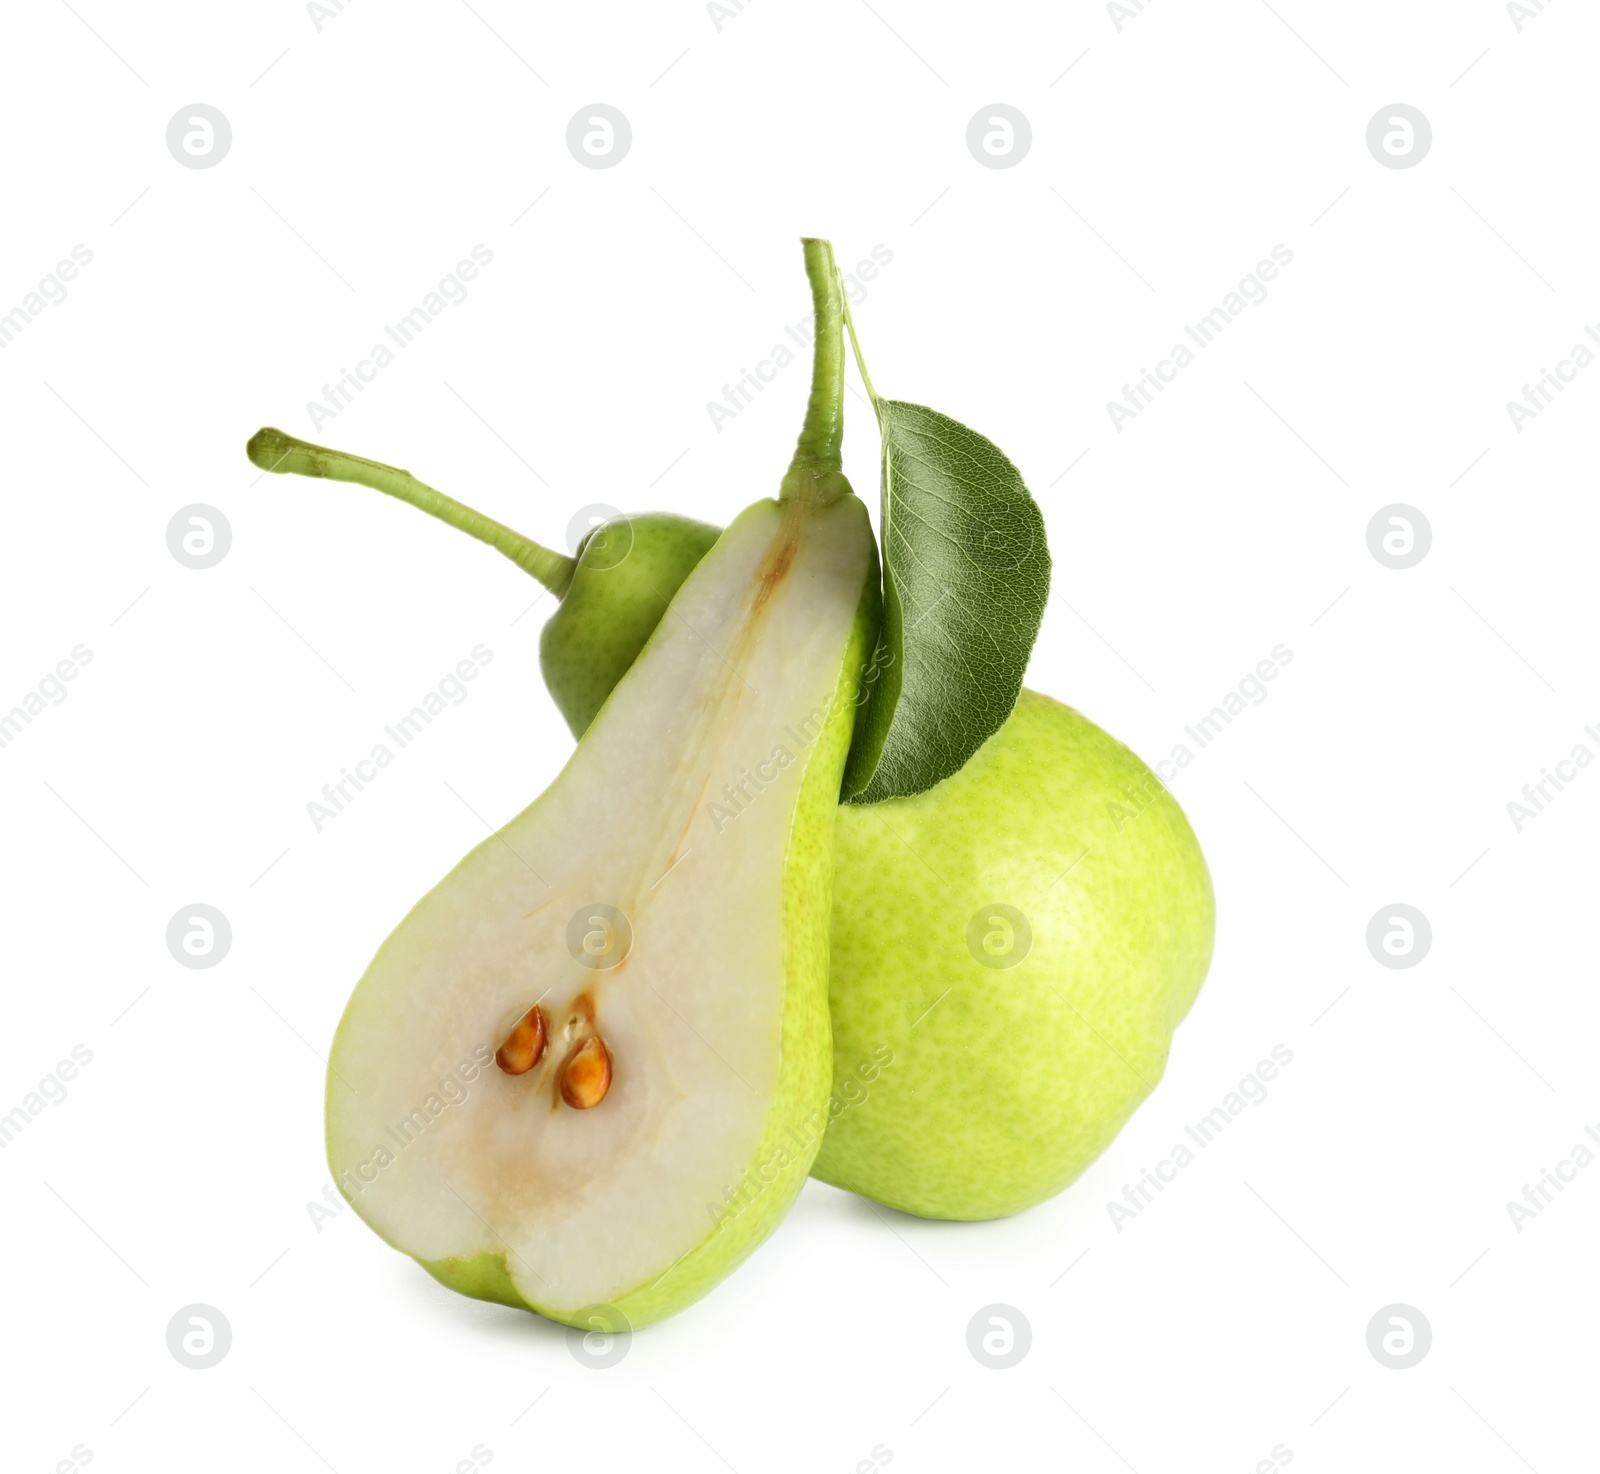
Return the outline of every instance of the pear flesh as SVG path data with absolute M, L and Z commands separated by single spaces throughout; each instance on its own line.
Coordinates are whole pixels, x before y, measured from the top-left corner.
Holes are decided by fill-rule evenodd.
M 331 1052 L 327 1092 L 328 1151 L 336 1182 L 370 1226 L 452 1288 L 587 1326 L 597 1305 L 638 1326 L 672 1313 L 713 1287 L 775 1227 L 804 1181 L 826 1120 L 832 1065 L 827 995 L 832 833 L 857 684 L 875 628 L 875 548 L 864 506 L 850 494 L 829 502 L 807 497 L 758 502 L 738 517 L 699 564 L 551 787 L 424 897 L 383 945 L 352 996 Z M 518 1073 L 494 1060 L 508 1042 Z

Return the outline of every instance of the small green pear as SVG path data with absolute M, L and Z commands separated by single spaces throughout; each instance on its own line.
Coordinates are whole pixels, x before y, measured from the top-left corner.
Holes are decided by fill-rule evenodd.
M 263 427 L 247 443 L 247 457 L 263 471 L 358 483 L 402 500 L 496 548 L 553 593 L 561 603 L 541 632 L 540 662 L 547 687 L 575 737 L 582 737 L 608 695 L 639 655 L 682 583 L 722 533 L 716 526 L 670 513 L 645 513 L 613 518 L 588 532 L 572 558 L 555 552 L 423 483 L 406 470 L 299 439 L 273 427 Z
M 540 664 L 545 683 L 574 736 L 580 739 L 617 683 L 636 660 L 680 586 L 721 534 L 713 525 L 669 513 L 649 513 L 615 518 L 588 533 L 578 548 L 571 580 L 558 592 L 560 606 L 545 623 L 540 637 Z
M 1135 754 L 1073 709 L 1025 688 L 1010 719 L 956 774 L 920 795 L 838 810 L 830 972 L 835 1078 L 831 1121 L 812 1174 L 906 1212 L 932 1218 L 985 1219 L 1015 1213 L 1062 1191 L 1104 1150 L 1163 1074 L 1172 1033 L 1188 1012 L 1210 965 L 1215 907 L 1208 870 L 1190 825 L 1168 789 Z

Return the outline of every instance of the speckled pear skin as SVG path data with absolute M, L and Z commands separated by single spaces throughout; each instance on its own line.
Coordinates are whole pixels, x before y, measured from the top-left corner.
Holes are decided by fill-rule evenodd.
M 578 552 L 578 565 L 558 608 L 543 627 L 540 644 L 541 669 L 548 689 L 575 737 L 581 737 L 624 673 L 633 665 L 679 587 L 721 534 L 716 526 L 672 514 L 652 513 L 614 519 L 586 537 Z
M 1191 1007 L 1210 964 L 1215 900 L 1200 846 L 1176 801 L 1139 757 L 1073 709 L 1025 689 L 1009 721 L 955 775 L 919 796 L 841 808 L 837 818 L 830 988 L 835 1066 L 835 1111 L 812 1175 L 924 1218 L 975 1220 L 1015 1214 L 1062 1191 L 1104 1150 L 1163 1074 L 1172 1033 Z M 1006 968 L 981 965 L 969 947 L 969 922 L 997 904 L 1016 908 L 1032 926 L 1031 944 L 1021 962 Z M 978 938 L 1005 933 L 986 919 L 975 930 Z

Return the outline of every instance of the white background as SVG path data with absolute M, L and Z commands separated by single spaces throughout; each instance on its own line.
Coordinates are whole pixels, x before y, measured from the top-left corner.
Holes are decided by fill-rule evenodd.
M 352 4 L 318 29 L 300 5 L 32 3 L 7 11 L 2 313 L 81 242 L 94 261 L 1 352 L 7 526 L 0 557 L 0 708 L 10 709 L 80 642 L 94 660 L 0 756 L 8 1018 L 0 1034 L 0 1114 L 80 1045 L 94 1061 L 0 1153 L 5 1469 L 46 1471 L 81 1444 L 105 1470 L 449 1471 L 481 1444 L 504 1467 L 844 1472 L 876 1458 L 907 1469 L 1252 1470 L 1280 1444 L 1298 1470 L 1592 1468 L 1599 1163 L 1518 1231 L 1505 1206 L 1600 1125 L 1594 1066 L 1594 767 L 1517 832 L 1506 806 L 1600 722 L 1593 654 L 1595 366 L 1518 433 L 1504 407 L 1600 320 L 1593 195 L 1595 15 L 1568 3 L 1517 26 L 1500 3 L 1153 3 L 1118 27 L 1102 5 L 752 4 L 719 26 L 694 2 L 529 9 L 498 0 Z M 547 785 L 571 743 L 537 676 L 538 588 L 484 548 L 364 489 L 257 475 L 242 444 L 263 422 L 394 462 L 552 544 L 584 504 L 671 508 L 719 522 L 776 487 L 799 423 L 806 370 L 794 367 L 720 432 L 705 407 L 809 310 L 796 237 L 828 234 L 847 267 L 881 243 L 894 256 L 855 311 L 878 388 L 956 415 L 1005 447 L 1046 511 L 1056 573 L 1028 683 L 1071 702 L 1155 761 L 1279 643 L 1293 663 L 1173 784 L 1207 850 L 1220 899 L 1217 957 L 1162 1084 L 1105 1156 L 1060 1198 L 1009 1221 L 965 1226 L 907 1219 L 813 1182 L 773 1240 L 707 1300 L 638 1337 L 611 1371 L 580 1366 L 561 1327 L 450 1295 L 345 1212 L 320 1226 L 322 1056 L 352 982 L 393 922 L 462 853 Z M 495 654 L 469 696 L 318 834 L 305 805 L 479 642 Z M 480 242 L 494 263 L 356 402 L 314 434 L 305 407 Z M 1105 407 L 1280 242 L 1294 262 L 1150 408 L 1118 432 Z M 1295 1056 L 1267 1094 L 1120 1233 L 1106 1209 L 1277 1044 Z M 634 144 L 615 169 L 580 168 L 564 144 L 568 119 L 597 100 L 628 115 Z M 232 951 L 211 971 L 180 968 L 164 945 L 169 917 L 201 901 L 230 918 Z M 1434 144 L 1416 168 L 1382 168 L 1365 146 L 1368 119 L 1397 100 L 1428 116 Z M 169 118 L 198 101 L 227 115 L 234 143 L 213 169 L 180 168 L 164 145 Z M 1432 951 L 1412 970 L 1382 968 L 1365 946 L 1369 918 L 1400 901 L 1430 918 Z M 1033 148 L 1013 169 L 981 168 L 964 144 L 969 118 L 998 101 L 1028 116 Z M 168 520 L 197 501 L 226 514 L 233 549 L 205 572 L 168 554 Z M 233 1348 L 205 1372 L 168 1354 L 167 1322 L 193 1302 L 226 1315 Z M 1368 553 L 1368 521 L 1399 501 L 1432 524 L 1429 556 L 1397 572 Z M 968 1321 L 995 1302 L 1027 1317 L 1031 1352 L 1002 1372 L 968 1354 Z M 1404 1372 L 1368 1352 L 1367 1322 L 1395 1302 L 1426 1315 L 1432 1350 Z M 847 469 L 875 502 L 875 436 L 852 396 Z

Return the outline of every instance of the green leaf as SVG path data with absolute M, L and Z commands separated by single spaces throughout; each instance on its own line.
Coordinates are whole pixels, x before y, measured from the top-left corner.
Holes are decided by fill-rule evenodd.
M 988 439 L 936 410 L 881 398 L 876 401 L 882 443 L 883 624 L 869 687 L 847 768 L 842 796 L 860 804 L 922 792 L 952 774 L 1007 720 L 1016 701 L 1048 595 L 1050 564 L 1042 515 L 1010 460 Z

